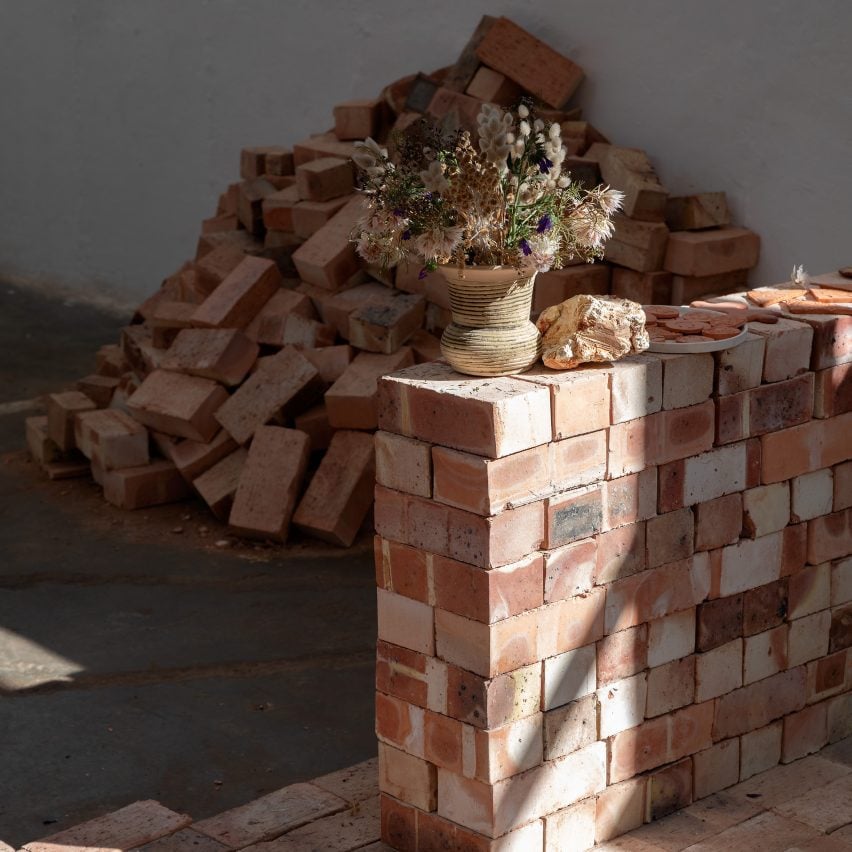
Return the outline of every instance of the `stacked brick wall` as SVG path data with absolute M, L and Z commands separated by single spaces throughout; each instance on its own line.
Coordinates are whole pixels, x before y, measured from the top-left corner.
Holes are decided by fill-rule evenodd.
M 441 364 L 422 364 L 383 379 L 380 389 L 375 522 L 379 626 L 376 709 L 384 840 L 398 850 L 559 850 L 588 848 L 767 769 L 817 750 L 852 731 L 852 318 L 822 317 L 752 326 L 746 344 L 714 355 L 639 355 L 609 366 L 495 379 L 467 379 Z

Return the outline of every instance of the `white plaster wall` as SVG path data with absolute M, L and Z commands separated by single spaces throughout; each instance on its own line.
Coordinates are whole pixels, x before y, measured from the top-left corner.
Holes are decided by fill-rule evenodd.
M 250 144 L 288 144 L 331 125 L 331 108 L 337 101 L 376 94 L 384 83 L 415 70 L 431 70 L 452 62 L 483 13 L 508 15 L 580 63 L 588 73 L 578 97 L 588 119 L 619 144 L 646 148 L 670 192 L 726 189 L 737 220 L 759 231 L 765 241 L 756 283 L 783 281 L 795 262 L 815 273 L 852 263 L 852 51 L 852 4 L 845 0 L 641 0 L 536 0 L 393 0 L 0 0 L 0 275 L 62 284 L 74 291 L 134 303 L 193 252 L 200 219 L 211 214 L 219 190 L 238 175 L 238 149 Z

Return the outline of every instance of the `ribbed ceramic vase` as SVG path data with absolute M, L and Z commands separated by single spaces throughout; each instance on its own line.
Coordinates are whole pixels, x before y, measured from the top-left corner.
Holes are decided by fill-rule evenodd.
M 521 278 L 515 268 L 506 266 L 488 267 L 460 267 L 448 265 L 438 267 L 448 284 L 452 321 L 441 337 L 442 353 L 450 365 L 458 372 L 470 375 L 491 377 L 521 373 L 530 368 L 539 358 L 541 339 L 537 328 L 530 320 L 535 275 Z

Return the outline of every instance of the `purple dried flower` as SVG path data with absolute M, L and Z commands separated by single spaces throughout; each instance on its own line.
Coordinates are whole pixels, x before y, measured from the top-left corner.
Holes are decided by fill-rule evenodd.
M 426 278 L 427 276 L 427 269 L 424 267 L 419 271 L 418 276 L 418 280 L 422 280 Z
M 411 237 L 411 232 L 410 230 L 406 230 L 402 233 L 401 238 L 403 240 L 409 240 Z
M 395 208 L 393 211 L 393 215 L 396 217 L 401 217 L 404 215 L 404 211 L 400 208 Z
M 552 228 L 553 223 L 551 218 L 549 214 L 545 214 L 540 220 L 536 229 L 539 234 L 544 233 Z
M 539 168 L 541 173 L 546 174 L 550 171 L 554 164 L 551 160 L 546 157 L 542 157 L 538 162 Z
M 519 244 L 521 248 L 524 255 L 528 256 L 533 252 L 526 239 L 521 239 Z

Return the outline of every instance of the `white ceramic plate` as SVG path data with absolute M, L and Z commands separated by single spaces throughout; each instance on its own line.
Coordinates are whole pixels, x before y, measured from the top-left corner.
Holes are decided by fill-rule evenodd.
M 720 340 L 689 343 L 680 343 L 671 341 L 661 342 L 652 341 L 647 351 L 662 353 L 669 353 L 696 354 L 720 351 L 732 348 L 743 342 L 747 337 L 748 333 L 747 329 L 742 329 L 738 335 Z M 697 311 L 711 313 L 717 313 L 721 316 L 725 316 L 724 312 L 713 311 L 708 309 L 694 309 L 686 307 L 678 307 L 681 318 Z

